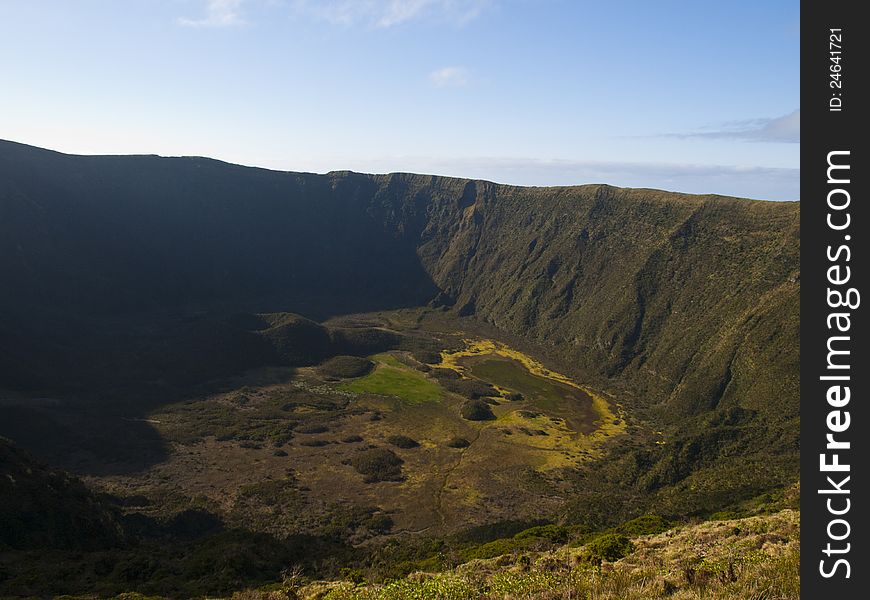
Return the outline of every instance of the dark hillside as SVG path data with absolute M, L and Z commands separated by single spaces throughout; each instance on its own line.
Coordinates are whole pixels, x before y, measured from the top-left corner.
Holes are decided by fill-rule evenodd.
M 118 546 L 124 541 L 124 534 L 119 515 L 93 494 L 78 480 L 61 471 L 49 468 L 36 462 L 26 453 L 4 438 L 0 437 L 0 529 L 0 553 L 8 549 L 25 550 L 60 548 L 83 550 Z

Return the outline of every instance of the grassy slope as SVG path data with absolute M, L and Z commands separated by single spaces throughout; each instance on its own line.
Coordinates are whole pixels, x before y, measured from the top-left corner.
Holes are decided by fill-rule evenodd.
M 236 600 L 279 600 L 285 598 L 336 600 L 402 600 L 410 598 L 421 600 L 554 600 L 558 598 L 594 598 L 598 600 L 739 600 L 743 599 L 796 600 L 799 596 L 799 512 L 788 509 L 768 515 L 683 526 L 658 534 L 635 537 L 632 541 L 633 549 L 623 558 L 614 562 L 590 560 L 592 544 L 578 547 L 570 545 L 546 551 L 523 551 L 483 560 L 475 560 L 446 571 L 434 573 L 419 572 L 385 584 L 356 584 L 349 582 L 317 582 L 301 585 L 291 580 L 261 591 L 239 592 L 232 597 Z

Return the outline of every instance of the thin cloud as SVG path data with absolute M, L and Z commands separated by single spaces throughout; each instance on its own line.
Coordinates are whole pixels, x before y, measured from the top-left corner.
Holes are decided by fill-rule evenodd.
M 239 13 L 244 0 L 207 0 L 206 7 L 206 15 L 199 19 L 180 18 L 176 21 L 181 25 L 189 27 L 209 27 L 216 28 L 237 26 L 246 23 Z
M 429 19 L 461 26 L 476 18 L 494 2 L 494 0 L 297 0 L 294 4 L 298 13 L 336 24 L 345 25 L 363 24 L 380 28 L 390 28 L 418 20 Z
M 764 118 L 730 122 L 716 129 L 685 133 L 679 133 L 665 134 L 666 137 L 720 139 L 732 139 L 761 142 L 800 143 L 800 109 L 797 109 L 790 114 L 775 118 Z
M 429 81 L 436 87 L 462 87 L 467 85 L 469 81 L 469 72 L 465 67 L 451 66 L 437 69 L 429 74 Z

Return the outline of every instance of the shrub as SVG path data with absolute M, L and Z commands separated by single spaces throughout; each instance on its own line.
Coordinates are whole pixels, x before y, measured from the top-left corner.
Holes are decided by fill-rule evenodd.
M 673 527 L 672 523 L 657 515 L 644 515 L 621 525 L 617 528 L 619 532 L 629 536 L 634 536 L 649 535 L 661 533 Z
M 429 350 L 415 350 L 412 354 L 416 360 L 422 363 L 432 365 L 442 363 L 442 357 L 440 352 Z
M 569 528 L 562 526 L 553 524 L 549 524 L 530 528 L 520 532 L 514 536 L 516 539 L 535 538 L 542 538 L 558 544 L 563 544 L 567 542 L 569 537 Z
M 507 400 L 512 401 L 522 401 L 524 398 L 523 394 L 522 394 L 518 392 L 512 392 L 508 393 L 504 396 Z
M 356 471 L 364 476 L 364 483 L 372 483 L 384 481 L 400 481 L 404 479 L 401 468 L 404 461 L 391 450 L 383 448 L 373 448 L 366 450 L 362 450 L 344 462 L 354 467 Z
M 311 439 L 305 440 L 300 442 L 300 445 L 310 447 L 322 447 L 330 444 L 331 442 L 327 440 L 319 439 Z
M 490 384 L 474 379 L 448 379 L 441 382 L 443 387 L 450 391 L 461 395 L 471 399 L 476 399 L 488 396 L 494 396 L 498 395 L 497 390 Z
M 462 558 L 466 561 L 477 559 L 488 559 L 507 554 L 534 549 L 540 545 L 540 539 L 530 538 L 520 539 L 510 538 L 506 538 L 467 548 L 461 551 Z
M 416 448 L 420 446 L 418 442 L 407 436 L 401 435 L 392 435 L 387 438 L 387 441 L 391 444 L 399 448 L 406 449 Z
M 462 377 L 458 372 L 452 369 L 446 368 L 431 368 L 430 374 L 434 377 L 442 381 L 449 380 L 458 380 Z
M 622 558 L 634 550 L 634 544 L 625 536 L 620 534 L 609 533 L 598 536 L 586 545 L 590 558 L 595 562 L 607 561 L 612 562 Z
M 370 372 L 374 368 L 374 363 L 368 359 L 354 356 L 336 356 L 324 362 L 318 367 L 318 371 L 323 375 L 331 377 L 344 378 L 352 378 L 364 376 Z
M 355 443 L 362 442 L 363 440 L 362 436 L 357 435 L 353 434 L 355 435 L 350 435 L 345 437 L 340 440 L 344 443 Z
M 363 522 L 363 525 L 371 531 L 375 533 L 387 533 L 392 529 L 394 522 L 391 517 L 385 514 L 379 513 L 378 514 L 374 514 Z
M 328 427 L 322 424 L 313 423 L 311 424 L 306 424 L 298 426 L 294 430 L 296 433 L 311 434 L 323 433 L 328 431 Z
M 460 411 L 462 417 L 468 420 L 477 421 L 494 420 L 495 418 L 489 405 L 483 401 L 477 400 L 469 400 L 462 405 Z
M 470 446 L 470 442 L 466 439 L 461 437 L 453 437 L 447 442 L 447 446 L 453 448 L 466 448 Z
M 340 352 L 354 355 L 365 356 L 397 348 L 402 344 L 403 336 L 377 328 L 367 327 L 359 328 L 338 328 L 330 331 L 333 347 Z

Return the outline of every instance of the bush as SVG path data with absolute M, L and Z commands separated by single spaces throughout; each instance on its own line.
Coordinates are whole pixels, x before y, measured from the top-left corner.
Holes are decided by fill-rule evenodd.
M 448 379 L 441 382 L 443 387 L 450 391 L 461 395 L 471 399 L 476 399 L 488 396 L 497 396 L 498 392 L 493 386 L 485 382 L 473 379 L 458 379 L 454 380 Z
M 446 368 L 431 368 L 430 374 L 441 381 L 450 380 L 458 380 L 462 377 L 458 372 L 452 369 Z
M 374 363 L 368 359 L 354 356 L 336 356 L 324 362 L 318 367 L 318 371 L 323 375 L 330 377 L 343 378 L 354 378 L 363 376 L 369 373 L 374 368 Z
M 442 357 L 440 352 L 429 350 L 417 350 L 412 353 L 413 357 L 418 361 L 422 363 L 432 365 L 442 363 Z
M 612 562 L 622 558 L 634 550 L 634 544 L 625 536 L 620 534 L 609 533 L 598 536 L 586 545 L 590 558 L 595 562 L 607 561 Z
M 518 392 L 512 392 L 508 393 L 504 396 L 507 400 L 512 401 L 522 401 L 524 398 L 523 394 L 522 394 Z
M 529 528 L 513 536 L 517 539 L 534 538 L 542 538 L 558 544 L 563 544 L 567 542 L 569 537 L 569 529 L 563 526 L 552 524 Z
M 380 534 L 388 533 L 393 527 L 394 523 L 391 517 L 385 514 L 379 513 L 378 514 L 374 514 L 363 522 L 363 525 L 371 531 L 375 533 L 382 533 Z
M 314 424 L 306 424 L 298 426 L 294 430 L 296 433 L 311 434 L 323 433 L 329 430 L 325 425 L 313 423 Z
M 475 421 L 495 420 L 495 416 L 487 403 L 479 400 L 469 400 L 462 405 L 460 411 L 462 417 L 468 420 Z
M 461 437 L 453 437 L 447 442 L 447 446 L 453 448 L 466 448 L 470 446 L 470 442 L 466 439 Z
M 650 535 L 664 532 L 673 527 L 672 523 L 657 515 L 644 515 L 621 525 L 617 528 L 619 532 L 629 536 L 633 536 Z
M 404 461 L 391 450 L 383 448 L 374 448 L 361 451 L 343 463 L 353 466 L 356 471 L 364 476 L 364 483 L 372 483 L 384 481 L 400 481 L 404 479 L 401 468 Z
M 300 445 L 308 447 L 321 447 L 329 445 L 331 442 L 327 440 L 319 439 L 311 439 L 305 440 L 300 442 Z
M 333 347 L 338 351 L 344 354 L 366 356 L 401 347 L 403 336 L 377 328 L 367 327 L 360 328 L 338 328 L 330 331 Z
M 392 435 L 387 438 L 387 441 L 391 444 L 399 448 L 406 449 L 416 448 L 420 446 L 418 442 L 409 437 L 402 435 Z
M 356 435 L 350 435 L 345 437 L 340 440 L 344 443 L 355 443 L 362 442 L 363 440 L 362 436 Z
M 463 549 L 461 553 L 463 560 L 468 561 L 478 559 L 489 559 L 508 554 L 535 549 L 540 546 L 540 539 L 532 538 L 508 538 L 495 540 L 487 543 Z

